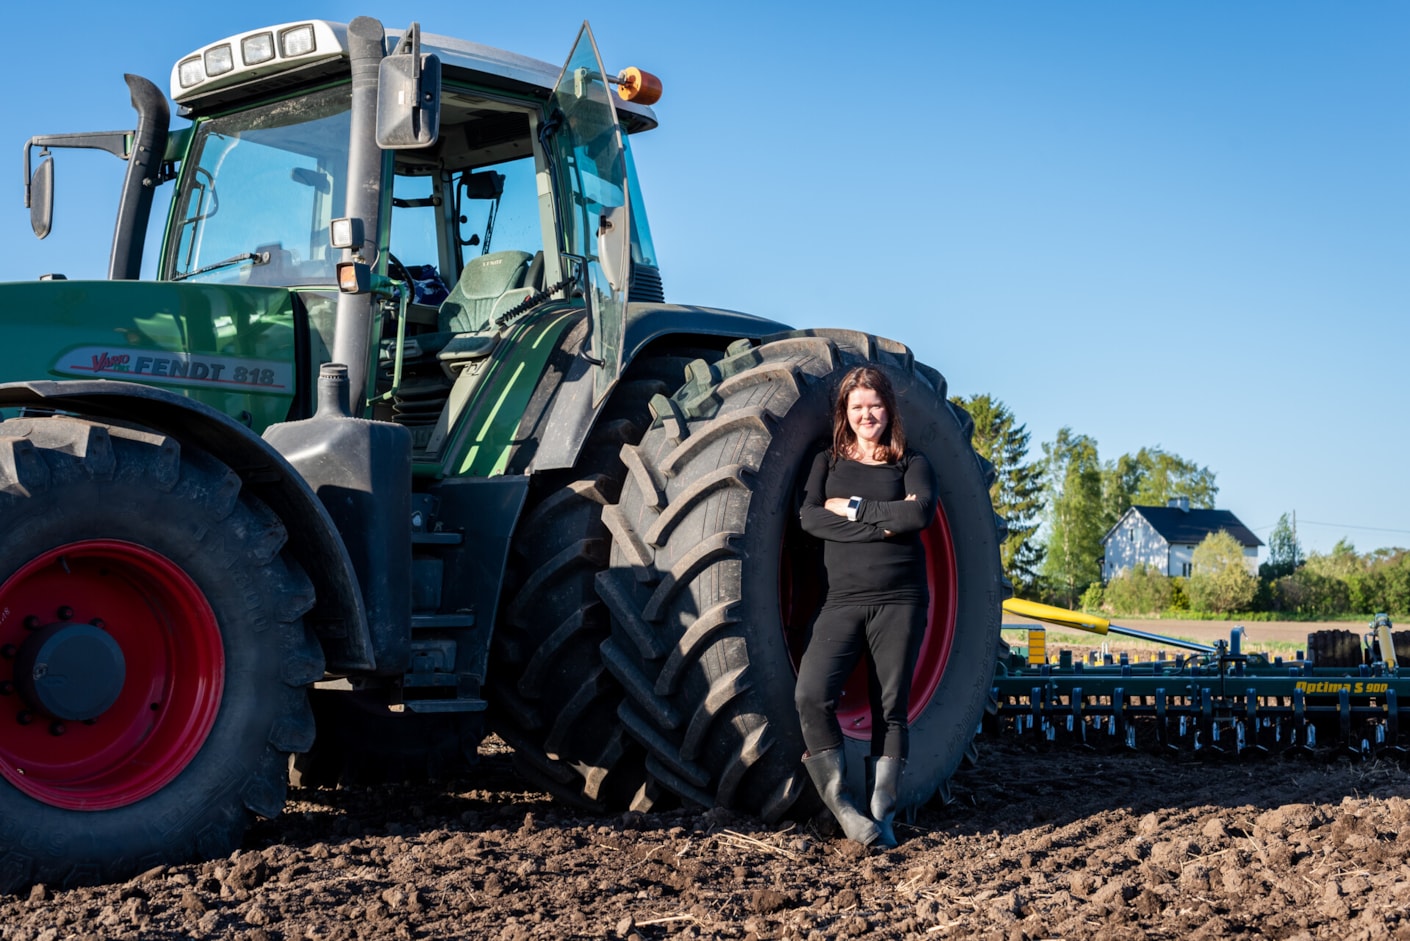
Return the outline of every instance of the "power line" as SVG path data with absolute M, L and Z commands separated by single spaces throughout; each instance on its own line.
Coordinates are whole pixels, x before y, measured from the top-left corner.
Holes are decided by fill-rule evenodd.
M 1362 526 L 1340 523 L 1329 523 L 1306 520 L 1301 520 L 1302 525 L 1314 525 L 1335 528 L 1350 529 L 1399 534 L 1410 534 L 1410 530 L 1380 527 Z
M 1341 523 L 1328 523 L 1306 520 L 1299 520 L 1299 525 L 1315 525 L 1333 528 L 1350 529 L 1401 534 L 1410 534 L 1410 529 L 1400 529 L 1354 525 Z M 1254 532 L 1259 532 L 1273 529 L 1277 524 L 1277 522 L 1254 527 L 1247 527 Z

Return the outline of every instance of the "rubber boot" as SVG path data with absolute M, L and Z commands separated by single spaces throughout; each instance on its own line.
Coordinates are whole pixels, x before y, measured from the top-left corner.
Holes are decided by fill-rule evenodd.
M 868 790 L 871 815 L 879 830 L 879 846 L 892 849 L 898 845 L 893 826 L 901 777 L 905 763 L 903 758 L 883 757 L 868 760 Z
M 866 846 L 874 844 L 881 836 L 876 823 L 859 809 L 847 788 L 845 778 L 845 755 L 840 747 L 802 758 L 803 763 L 824 803 L 840 824 L 847 838 Z

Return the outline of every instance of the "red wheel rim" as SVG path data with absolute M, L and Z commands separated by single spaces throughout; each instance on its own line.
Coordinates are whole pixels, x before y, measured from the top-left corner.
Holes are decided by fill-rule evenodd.
M 950 527 L 942 507 L 938 506 L 935 517 L 921 535 L 925 550 L 929 600 L 926 629 L 913 675 L 907 713 L 909 721 L 915 721 L 925 710 L 941 684 L 953 645 L 958 611 L 958 576 Z M 780 559 L 780 595 L 781 613 L 795 672 L 805 647 L 807 627 L 820 606 L 816 579 L 811 573 L 821 570 L 821 550 L 816 540 L 785 540 Z M 868 680 L 865 664 L 861 662 L 849 678 L 837 703 L 837 717 L 844 736 L 869 741 L 872 733 L 872 716 L 867 692 Z
M 224 658 L 221 634 L 212 609 L 199 588 L 179 566 L 151 549 L 118 540 L 87 540 L 56 548 L 29 562 L 0 586 L 0 647 L 10 654 L 0 665 L 0 776 L 25 794 L 54 807 L 78 810 L 104 810 L 129 805 L 159 791 L 181 772 L 201 748 L 217 717 L 223 690 Z M 83 721 L 58 721 L 21 695 L 14 680 L 15 656 L 35 627 L 57 621 L 99 624 L 119 646 L 126 667 L 114 703 L 99 715 Z

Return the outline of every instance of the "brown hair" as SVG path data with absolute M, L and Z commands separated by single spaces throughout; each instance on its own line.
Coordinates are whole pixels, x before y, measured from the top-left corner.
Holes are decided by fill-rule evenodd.
M 879 369 L 868 365 L 853 368 L 843 376 L 835 402 L 833 413 L 833 441 L 830 454 L 834 460 L 846 458 L 855 454 L 856 437 L 847 419 L 847 407 L 850 394 L 858 388 L 873 390 L 880 398 L 887 413 L 888 422 L 879 444 L 877 457 L 885 463 L 896 462 L 906 451 L 906 441 L 894 390 L 889 380 Z

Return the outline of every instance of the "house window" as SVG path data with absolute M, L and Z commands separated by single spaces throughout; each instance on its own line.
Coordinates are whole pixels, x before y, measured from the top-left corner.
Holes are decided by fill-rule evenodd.
M 1181 575 L 1184 577 L 1190 577 L 1192 567 L 1190 562 L 1184 562 L 1181 567 L 1182 568 Z

